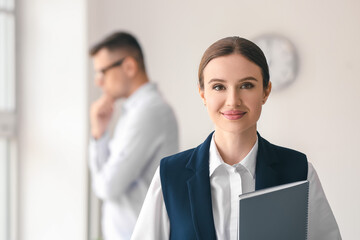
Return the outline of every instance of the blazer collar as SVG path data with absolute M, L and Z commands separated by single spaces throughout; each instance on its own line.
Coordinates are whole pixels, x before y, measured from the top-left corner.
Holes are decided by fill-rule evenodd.
M 258 181 L 258 177 L 263 178 L 257 175 L 258 171 L 262 172 L 262 167 L 266 166 L 271 168 L 275 167 L 278 163 L 278 158 L 275 152 L 274 152 L 272 144 L 265 139 L 261 137 L 261 136 L 257 131 L 258 141 L 258 147 L 256 159 L 256 168 L 255 173 Z M 202 144 L 195 148 L 186 166 L 188 168 L 196 172 L 204 169 L 208 170 L 209 166 L 209 150 L 211 142 L 212 137 L 214 133 L 214 130 L 206 139 Z M 269 175 L 265 178 L 270 177 Z M 271 170 L 274 171 L 276 170 Z
M 279 163 L 279 159 L 274 149 L 273 145 L 263 138 L 262 138 L 258 132 L 258 150 L 256 160 L 256 167 L 255 172 L 256 176 L 255 181 L 255 190 L 257 190 L 274 186 L 279 185 L 279 174 L 276 169 Z
M 187 168 L 191 169 L 195 172 L 205 169 L 209 169 L 209 150 L 212 137 L 214 130 L 206 139 L 204 142 L 194 149 L 194 150 L 186 166 Z
M 209 150 L 213 132 L 212 132 L 202 144 L 195 148 L 186 166 L 189 169 L 193 170 L 193 175 L 189 178 L 187 182 L 189 194 L 192 216 L 195 229 L 198 239 L 216 239 L 216 233 L 213 218 L 210 181 L 209 172 Z M 275 153 L 271 144 L 257 133 L 258 137 L 258 150 L 256 159 L 255 180 L 255 189 L 257 190 L 278 185 L 279 183 L 279 176 L 277 171 L 275 170 L 278 163 L 278 158 Z
M 186 167 L 192 170 L 194 174 L 188 179 L 187 183 L 192 217 L 197 238 L 198 239 L 216 240 L 216 233 L 213 218 L 211 194 L 210 182 L 209 173 L 209 149 L 211 140 L 213 133 L 213 131 L 208 137 L 203 144 L 199 145 L 194 151 Z

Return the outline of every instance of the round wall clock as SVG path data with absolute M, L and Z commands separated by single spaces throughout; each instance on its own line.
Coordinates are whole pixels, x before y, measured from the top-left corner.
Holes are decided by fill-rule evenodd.
M 273 90 L 278 90 L 283 88 L 295 81 L 298 71 L 299 66 L 299 62 L 297 52 L 294 46 L 290 40 L 280 35 L 274 34 L 266 34 L 258 37 L 254 39 L 254 42 L 261 48 L 265 55 L 269 66 L 270 78 L 272 85 Z

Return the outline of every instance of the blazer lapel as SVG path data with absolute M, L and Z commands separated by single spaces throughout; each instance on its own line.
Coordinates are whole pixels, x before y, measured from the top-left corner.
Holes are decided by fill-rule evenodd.
M 213 133 L 211 133 L 204 143 L 197 147 L 191 157 L 186 167 L 193 170 L 194 174 L 187 182 L 188 187 L 190 204 L 191 208 L 191 212 L 197 239 L 204 239 L 209 240 L 216 239 L 216 234 L 213 219 L 211 192 L 209 172 L 209 149 L 212 136 Z
M 213 133 L 213 131 L 208 137 L 203 144 L 199 145 L 194 151 L 186 167 L 192 170 L 193 174 L 187 182 L 188 187 L 191 212 L 197 239 L 204 239 L 209 240 L 216 239 L 216 233 L 213 218 L 209 169 L 209 149 Z M 255 186 L 256 190 L 279 185 L 279 175 L 276 169 L 278 163 L 278 159 L 272 148 L 271 144 L 260 136 L 258 132 L 258 150 L 256 162 L 256 177 Z
M 256 174 L 255 189 L 258 190 L 274 186 L 279 185 L 279 175 L 276 170 L 276 166 L 278 163 L 278 159 L 272 148 L 271 144 L 266 140 L 261 137 L 258 132 L 258 151 L 256 161 L 256 171 L 255 169 Z

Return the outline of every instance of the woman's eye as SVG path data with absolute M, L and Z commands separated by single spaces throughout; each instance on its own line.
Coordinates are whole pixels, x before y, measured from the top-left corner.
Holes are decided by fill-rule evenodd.
M 224 86 L 220 85 L 215 85 L 214 84 L 213 89 L 217 91 L 223 90 L 226 88 Z
M 241 85 L 241 89 L 250 89 L 254 87 L 255 86 L 251 83 L 243 83 L 245 84 Z

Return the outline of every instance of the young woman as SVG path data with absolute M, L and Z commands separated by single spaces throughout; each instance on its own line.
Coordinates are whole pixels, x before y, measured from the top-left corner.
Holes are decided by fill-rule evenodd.
M 199 66 L 199 93 L 215 126 L 215 130 L 202 144 L 197 147 L 163 159 L 155 175 L 150 187 L 132 237 L 133 240 L 148 239 L 173 239 L 186 240 L 191 239 L 218 240 L 237 239 L 238 203 L 238 196 L 243 193 L 283 184 L 307 179 L 310 183 L 309 198 L 309 226 L 308 233 L 309 239 L 341 239 L 340 232 L 317 175 L 312 165 L 308 163 L 305 155 L 297 151 L 273 145 L 260 136 L 257 130 L 257 122 L 261 114 L 262 107 L 266 102 L 271 91 L 271 85 L 267 63 L 264 55 L 260 48 L 250 41 L 239 37 L 229 37 L 217 41 L 205 51 Z

